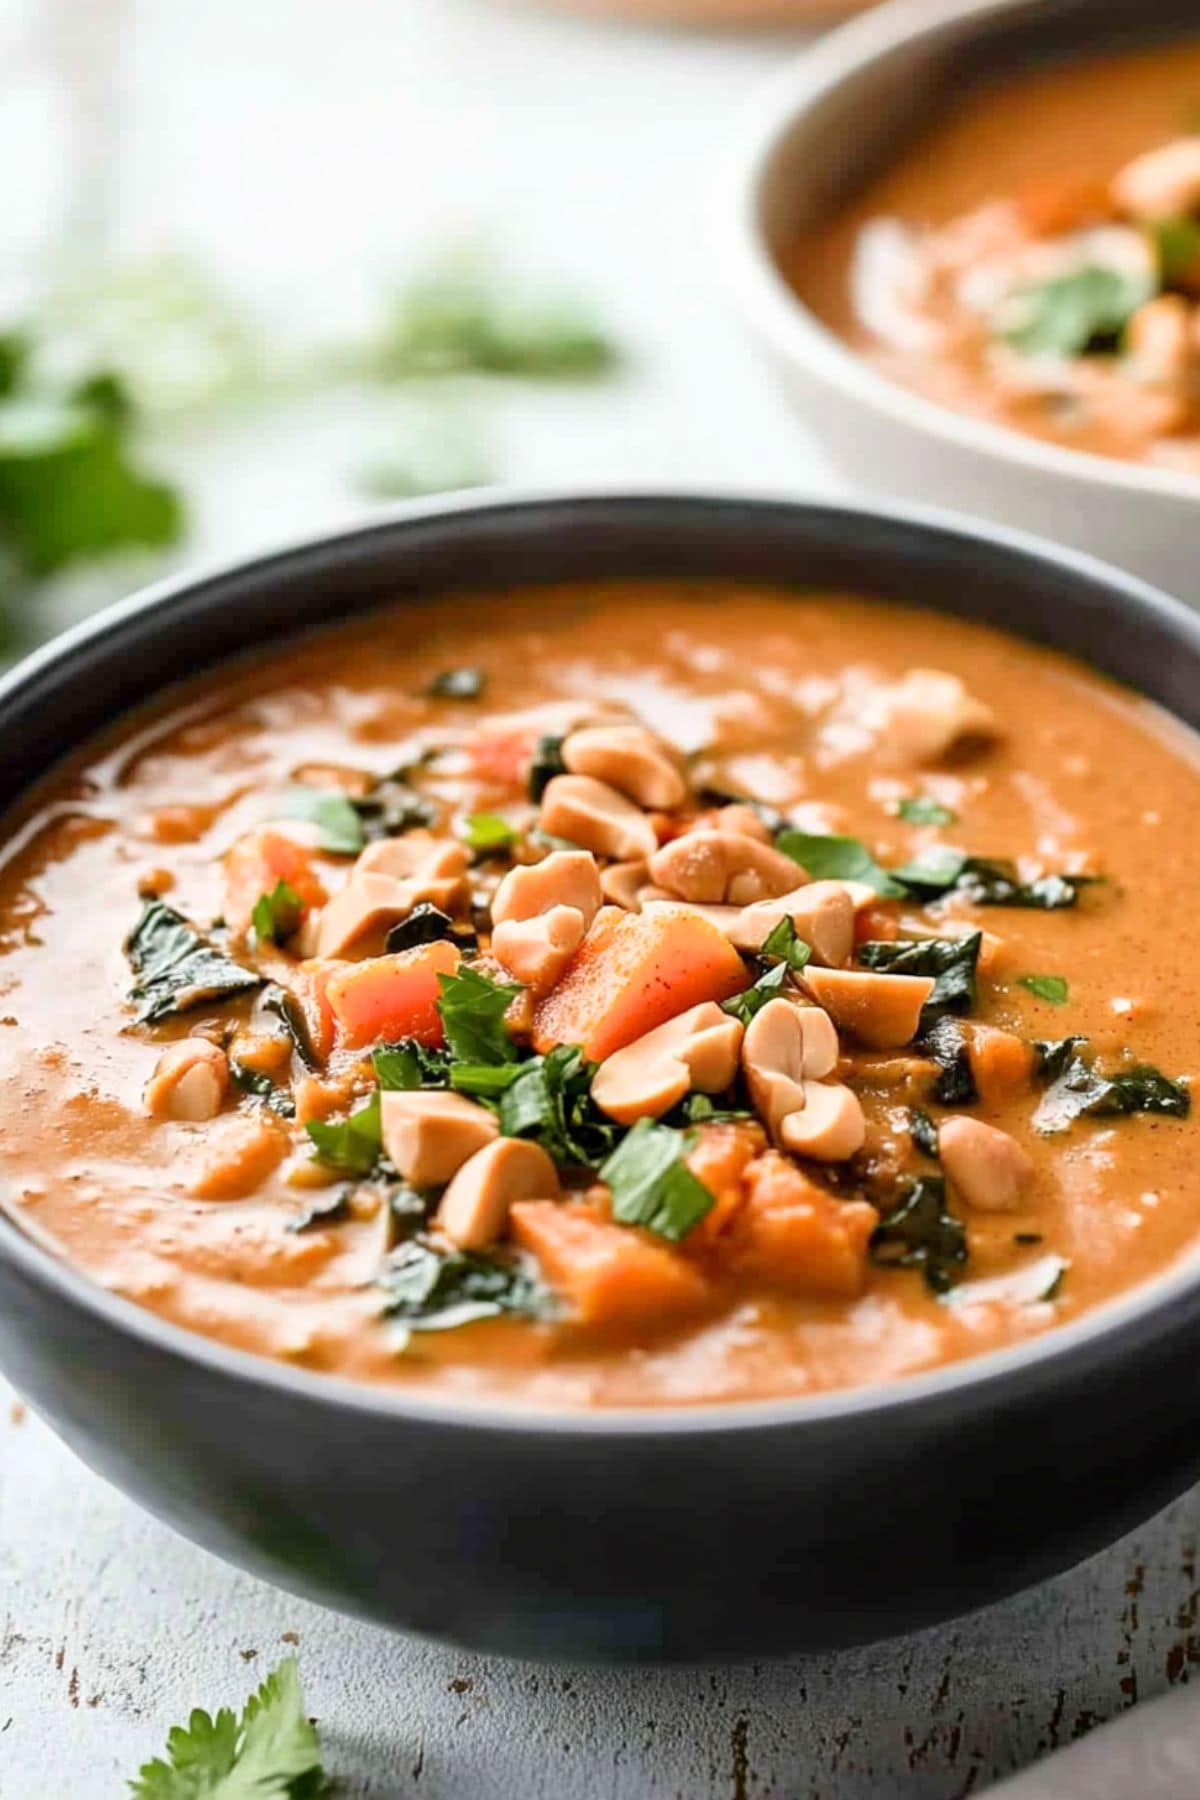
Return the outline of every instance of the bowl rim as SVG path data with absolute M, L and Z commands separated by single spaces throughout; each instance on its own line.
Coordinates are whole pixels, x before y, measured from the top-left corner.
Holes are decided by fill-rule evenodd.
M 264 1394 L 417 1425 L 482 1429 L 498 1433 L 573 1438 L 717 1435 L 849 1421 L 950 1402 L 986 1404 L 988 1395 L 1017 1375 L 1054 1385 L 1069 1362 L 1091 1362 L 1097 1370 L 1137 1339 L 1193 1322 L 1200 1297 L 1200 1243 L 1170 1266 L 1071 1322 L 1007 1346 L 892 1379 L 807 1395 L 618 1407 L 545 1405 L 504 1394 L 451 1395 L 408 1385 L 383 1386 L 301 1367 L 235 1347 L 178 1324 L 108 1289 L 65 1257 L 54 1244 L 0 1206 L 0 1263 L 7 1261 L 27 1280 L 141 1346 L 211 1375 L 252 1384 Z M 0 676 L 0 708 L 30 680 L 38 680 L 147 611 L 169 606 L 191 593 L 273 568 L 285 579 L 289 565 L 303 566 L 315 555 L 337 559 L 374 536 L 385 537 L 406 526 L 462 516 L 529 513 L 531 523 L 549 511 L 651 505 L 661 509 L 745 506 L 828 513 L 988 545 L 1103 587 L 1139 614 L 1153 613 L 1173 628 L 1200 635 L 1200 620 L 1192 609 L 1140 578 L 1082 551 L 1050 543 L 1030 532 L 930 506 L 886 504 L 759 488 L 595 484 L 553 488 L 509 488 L 404 502 L 377 510 L 364 520 L 287 538 L 279 543 L 169 576 L 109 605 L 40 646 Z
M 881 374 L 814 313 L 786 279 L 767 242 L 760 216 L 760 201 L 769 168 L 791 129 L 814 107 L 897 49 L 935 39 L 950 26 L 1028 8 L 1030 0 L 946 0 L 933 12 L 925 0 L 889 0 L 883 6 L 843 24 L 770 76 L 746 102 L 728 150 L 718 190 L 717 231 L 718 262 L 731 300 L 761 340 L 785 360 L 902 427 L 939 441 L 949 454 L 956 449 L 1015 465 L 1030 476 L 1054 477 L 1086 489 L 1112 488 L 1169 500 L 1200 502 L 1200 476 L 1062 447 L 943 406 Z

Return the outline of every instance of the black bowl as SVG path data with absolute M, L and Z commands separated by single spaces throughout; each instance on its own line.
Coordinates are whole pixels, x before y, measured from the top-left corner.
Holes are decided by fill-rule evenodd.
M 894 1385 L 805 1400 L 632 1412 L 550 1413 L 373 1390 L 261 1360 L 184 1332 L 94 1286 L 4 1218 L 0 1222 L 0 1361 L 19 1389 L 91 1466 L 204 1547 L 331 1606 L 481 1649 L 542 1657 L 695 1658 L 777 1654 L 878 1638 L 955 1615 L 1060 1570 L 1104 1545 L 1172 1497 L 1200 1473 L 1200 1272 L 1181 1268 L 1056 1334 Z M 986 620 L 1084 656 L 1200 726 L 1200 621 L 1176 603 L 1091 561 L 949 519 L 750 500 L 645 496 L 517 499 L 409 509 L 380 523 L 162 589 L 115 609 L 32 658 L 0 683 L 0 804 L 125 708 L 225 657 L 403 595 L 433 605 L 440 590 L 618 575 L 712 575 L 863 592 Z

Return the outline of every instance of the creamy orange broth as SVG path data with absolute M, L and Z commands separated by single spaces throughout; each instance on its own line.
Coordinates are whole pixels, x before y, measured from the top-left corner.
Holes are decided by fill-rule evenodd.
M 1200 130 L 1200 43 L 1194 41 L 1031 72 L 966 92 L 836 216 L 801 238 L 790 257 L 790 276 L 803 299 L 886 376 L 951 409 L 975 415 L 1069 448 L 1200 474 L 1200 333 L 1189 323 L 1187 352 L 1170 381 L 1139 363 L 1127 336 L 1120 355 L 1088 355 L 1051 369 L 997 350 L 995 333 L 951 291 L 962 276 L 978 282 L 981 263 L 1011 264 L 1015 287 L 1057 247 L 1068 257 L 1074 235 L 1128 220 L 1106 194 L 1107 185 L 1131 159 Z M 1178 291 L 1191 306 L 1198 291 L 1191 270 Z
M 0 887 L 0 1170 L 12 1215 L 98 1282 L 177 1323 L 244 1349 L 365 1380 L 568 1405 L 650 1404 L 805 1393 L 891 1378 L 1041 1333 L 1163 1269 L 1193 1244 L 1200 1216 L 1194 1127 L 1174 1118 L 1083 1119 L 1053 1138 L 1032 1131 L 1033 1089 L 971 1112 L 1011 1131 L 1036 1159 L 1035 1183 L 1018 1212 L 967 1215 L 970 1262 L 951 1301 L 931 1294 L 916 1271 L 868 1267 L 861 1296 L 841 1300 L 747 1290 L 678 1327 L 592 1336 L 570 1325 L 497 1320 L 415 1337 L 403 1352 L 379 1315 L 380 1217 L 290 1233 L 285 1227 L 315 1196 L 287 1185 L 281 1168 L 245 1199 L 199 1200 L 188 1190 L 213 1126 L 148 1118 L 142 1097 L 161 1044 L 219 1009 L 154 1030 L 132 1027 L 121 941 L 139 913 L 138 880 L 151 867 L 174 872 L 170 904 L 205 925 L 222 910 L 222 855 L 269 811 L 262 796 L 314 762 L 385 772 L 414 733 L 430 728 L 451 744 L 493 716 L 579 696 L 621 700 L 686 750 L 704 750 L 715 779 L 781 807 L 809 829 L 856 833 L 889 865 L 936 841 L 1106 876 L 1073 910 L 956 909 L 999 939 L 973 1016 L 1029 1039 L 1087 1034 L 1107 1062 L 1125 1049 L 1179 1077 L 1200 1069 L 1200 1019 L 1187 947 L 1188 897 L 1200 892 L 1199 775 L 1195 740 L 1156 710 L 1078 664 L 986 629 L 905 608 L 705 584 L 632 584 L 448 600 L 421 612 L 398 610 L 268 655 L 172 697 L 165 711 L 126 722 L 63 768 L 13 822 Z M 854 728 L 856 695 L 920 665 L 959 675 L 996 712 L 1003 736 L 984 752 L 920 773 L 888 766 Z M 1032 1303 L 972 1286 L 1027 1269 L 1050 1252 L 1070 1262 L 1054 1298 Z M 472 704 L 422 696 L 435 672 L 467 661 L 487 671 L 487 695 Z M 960 815 L 952 828 L 910 827 L 894 816 L 898 794 L 931 793 Z M 874 1136 L 905 1137 L 892 1093 L 859 1082 Z M 1019 975 L 1050 972 L 1068 979 L 1069 1003 L 1055 1008 L 1016 985 Z M 468 782 L 455 789 L 467 811 L 496 801 L 495 789 Z M 893 903 L 897 918 L 921 923 L 920 909 Z

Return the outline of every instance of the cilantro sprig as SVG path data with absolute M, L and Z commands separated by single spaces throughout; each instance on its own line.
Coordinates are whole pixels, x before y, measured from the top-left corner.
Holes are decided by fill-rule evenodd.
M 249 1698 L 240 1716 L 224 1707 L 213 1716 L 199 1708 L 192 1711 L 186 1725 L 174 1727 L 169 1734 L 165 1756 L 146 1762 L 128 1786 L 133 1800 L 322 1800 L 334 1791 L 323 1769 L 317 1731 L 305 1713 L 297 1663 L 290 1657 L 284 1660 Z

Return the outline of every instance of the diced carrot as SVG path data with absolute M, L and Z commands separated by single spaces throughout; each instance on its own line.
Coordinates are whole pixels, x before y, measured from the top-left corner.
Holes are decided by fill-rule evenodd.
M 706 1249 L 721 1235 L 745 1200 L 744 1175 L 752 1160 L 765 1149 L 765 1136 L 759 1124 L 748 1121 L 701 1126 L 696 1144 L 685 1159 L 690 1169 L 715 1198 L 715 1205 L 688 1234 L 685 1242 L 688 1249 Z
M 344 1047 L 359 1048 L 382 1041 L 411 1037 L 428 1046 L 441 1046 L 444 1041 L 442 1021 L 435 1005 L 439 997 L 438 974 L 454 974 L 461 959 L 457 948 L 443 939 L 402 953 L 370 959 L 345 967 L 327 981 L 326 994 L 336 1022 L 339 1041 Z
M 875 1209 L 865 1202 L 840 1200 L 816 1184 L 792 1161 L 772 1150 L 752 1163 L 745 1174 L 746 1199 L 720 1244 L 734 1273 L 792 1293 L 852 1297 L 861 1292 L 865 1279 L 867 1246 L 879 1219 Z
M 894 911 L 883 907 L 870 905 L 864 908 L 856 914 L 854 930 L 854 942 L 856 946 L 867 941 L 895 941 L 899 935 L 899 923 Z
M 480 733 L 465 746 L 472 774 L 476 780 L 491 787 L 518 790 L 524 795 L 535 744 L 534 734 L 528 729 L 503 733 Z
M 992 1027 L 977 1025 L 972 1027 L 968 1049 L 970 1066 L 981 1098 L 985 1103 L 999 1101 L 1029 1087 L 1033 1075 L 1034 1053 L 1030 1046 L 1014 1034 Z
M 515 1204 L 510 1210 L 510 1228 L 517 1241 L 537 1258 L 547 1279 L 568 1301 L 578 1322 L 589 1326 L 652 1325 L 701 1309 L 712 1299 L 709 1284 L 697 1266 L 675 1249 L 634 1228 L 611 1223 L 584 1204 L 533 1199 Z
M 281 1162 L 289 1147 L 289 1137 L 282 1123 L 263 1108 L 253 1116 L 230 1114 L 216 1120 L 208 1127 L 191 1166 L 188 1184 L 190 1193 L 199 1198 L 221 1200 L 242 1198 L 254 1192 Z
M 244 936 L 250 931 L 253 909 L 263 894 L 272 894 L 282 880 L 299 896 L 303 912 L 323 904 L 327 896 L 325 887 L 313 867 L 311 853 L 306 847 L 284 833 L 268 827 L 261 827 L 235 844 L 225 860 L 225 918 L 230 929 L 236 936 Z
M 559 984 L 538 1004 L 534 1019 L 534 1045 L 543 1052 L 559 1044 L 580 1044 L 588 1058 L 599 1061 L 667 1020 L 704 1001 L 726 999 L 750 984 L 741 958 L 718 929 L 694 911 L 658 905 L 642 914 L 625 913 L 615 908 L 603 908 Z

